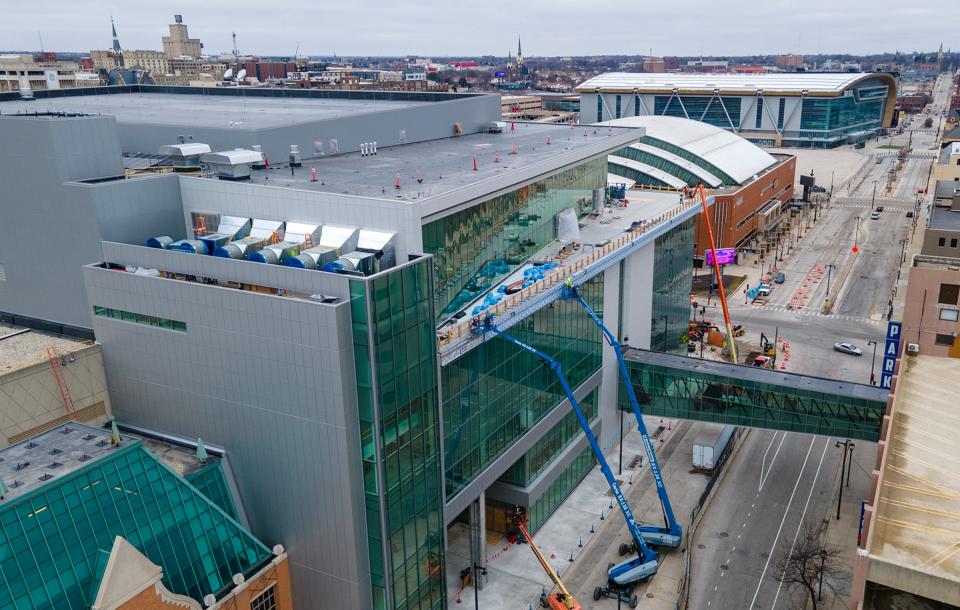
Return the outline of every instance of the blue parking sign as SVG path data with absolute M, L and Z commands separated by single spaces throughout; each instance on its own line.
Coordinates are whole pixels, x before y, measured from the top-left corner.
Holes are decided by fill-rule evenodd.
M 901 338 L 902 322 L 892 322 L 892 321 L 888 323 L 887 336 L 887 341 L 893 340 L 899 342 Z

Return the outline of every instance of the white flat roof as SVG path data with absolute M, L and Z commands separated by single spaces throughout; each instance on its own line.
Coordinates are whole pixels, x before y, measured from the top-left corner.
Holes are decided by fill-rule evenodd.
M 746 94 L 755 94 L 758 90 L 773 91 L 798 94 L 802 91 L 839 94 L 859 80 L 875 76 L 890 76 L 879 73 L 791 73 L 735 74 L 667 73 L 637 73 L 613 72 L 599 75 L 584 82 L 575 89 L 580 93 L 589 93 L 598 88 L 603 91 L 612 90 L 632 92 L 635 88 L 641 92 L 671 92 L 675 89 L 687 90 L 700 89 L 711 94 L 716 88 L 725 91 L 740 91 Z
M 741 184 L 749 180 L 755 175 L 778 163 L 775 158 L 752 143 L 733 133 L 705 123 L 688 119 L 664 116 L 638 116 L 617 119 L 603 123 L 622 127 L 645 128 L 647 136 L 662 140 L 688 151 L 715 166 Z

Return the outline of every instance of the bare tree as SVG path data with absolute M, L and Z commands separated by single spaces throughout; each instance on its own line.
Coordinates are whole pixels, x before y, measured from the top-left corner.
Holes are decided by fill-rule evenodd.
M 777 559 L 772 576 L 787 587 L 788 591 L 797 591 L 800 602 L 799 608 L 811 608 L 817 610 L 823 587 L 836 592 L 836 586 L 844 574 L 840 548 L 826 543 L 827 521 L 821 521 L 817 523 L 809 523 L 796 541 L 792 549 L 785 549 Z

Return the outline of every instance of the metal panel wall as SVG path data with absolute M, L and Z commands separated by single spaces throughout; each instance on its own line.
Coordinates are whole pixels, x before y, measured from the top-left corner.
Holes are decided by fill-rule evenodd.
M 186 322 L 186 333 L 98 316 L 94 316 L 94 331 L 104 347 L 106 369 L 117 418 L 132 424 L 190 438 L 198 437 L 226 448 L 254 534 L 269 544 L 283 543 L 289 553 L 296 608 L 336 607 L 369 609 L 370 596 L 353 351 L 348 302 L 330 305 L 196 283 L 122 273 L 91 266 L 83 268 L 90 304 Z

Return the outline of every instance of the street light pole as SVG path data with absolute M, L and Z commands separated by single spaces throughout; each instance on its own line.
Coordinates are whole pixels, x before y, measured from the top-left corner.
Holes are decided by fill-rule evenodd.
M 847 439 L 842 442 L 836 440 L 835 447 L 839 448 L 843 446 L 842 464 L 836 516 L 836 520 L 840 519 L 841 508 L 843 488 L 843 480 L 846 473 L 847 456 L 848 452 L 852 453 L 853 445 L 850 439 Z M 849 487 L 849 476 L 847 484 Z
M 873 182 L 873 191 L 871 203 L 871 209 L 873 209 L 875 205 L 876 190 L 878 182 L 879 181 L 875 180 Z
M 827 553 L 825 549 L 821 549 L 819 554 L 821 559 L 820 576 L 817 599 L 818 601 L 822 601 L 822 593 L 823 577 L 826 555 L 827 557 Z
M 873 354 L 871 363 L 870 384 L 875 386 L 875 361 L 877 346 L 877 342 L 875 341 L 868 340 L 866 345 L 873 345 Z

